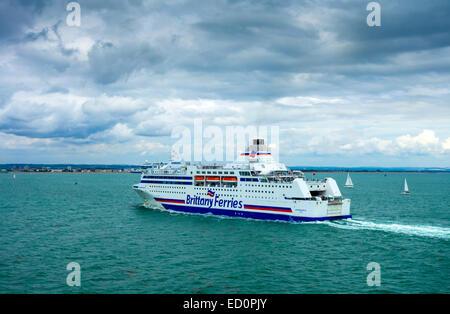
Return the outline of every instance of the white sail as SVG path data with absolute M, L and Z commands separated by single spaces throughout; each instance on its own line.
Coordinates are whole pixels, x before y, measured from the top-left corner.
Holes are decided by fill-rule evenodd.
M 353 187 L 353 183 L 349 174 L 350 173 L 348 173 L 346 182 L 344 186 L 347 187 Z
M 405 177 L 404 184 L 404 188 L 403 192 L 400 193 L 402 194 L 410 194 L 408 187 L 407 180 L 406 182 L 406 178 Z

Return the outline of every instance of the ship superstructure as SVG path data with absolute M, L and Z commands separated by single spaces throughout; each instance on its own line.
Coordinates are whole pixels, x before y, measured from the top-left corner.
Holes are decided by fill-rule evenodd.
M 254 139 L 252 144 L 240 156 L 237 161 L 223 165 L 192 164 L 174 159 L 168 163 L 154 163 L 142 174 L 140 183 L 133 186 L 137 193 L 143 198 L 146 205 L 162 209 L 182 212 L 219 215 L 250 218 L 256 219 L 294 221 L 306 221 L 340 219 L 350 218 L 350 199 L 343 198 L 335 180 L 331 178 L 325 178 L 321 180 L 308 180 L 301 171 L 293 171 L 281 163 L 275 161 L 263 139 Z

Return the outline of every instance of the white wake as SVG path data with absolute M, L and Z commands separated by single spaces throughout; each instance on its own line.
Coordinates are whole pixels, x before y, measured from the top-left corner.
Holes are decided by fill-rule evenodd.
M 433 237 L 445 239 L 450 239 L 450 228 L 434 226 L 422 225 L 411 225 L 392 223 L 377 223 L 368 221 L 353 219 L 345 219 L 347 220 L 335 221 L 326 221 L 323 223 L 333 227 L 344 229 L 353 230 L 371 230 L 405 234 L 409 235 L 429 237 Z

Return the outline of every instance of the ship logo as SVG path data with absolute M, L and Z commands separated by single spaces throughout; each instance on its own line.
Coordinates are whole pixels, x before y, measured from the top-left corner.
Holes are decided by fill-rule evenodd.
M 208 190 L 207 195 L 211 197 L 214 197 L 215 193 L 215 192 L 209 189 Z

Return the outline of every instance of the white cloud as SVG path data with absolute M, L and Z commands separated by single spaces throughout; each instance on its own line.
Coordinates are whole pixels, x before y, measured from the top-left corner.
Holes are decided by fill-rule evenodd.
M 347 144 L 346 150 L 353 149 L 355 153 L 377 153 L 389 155 L 416 154 L 439 154 L 445 151 L 448 139 L 442 143 L 433 130 L 424 130 L 416 136 L 406 135 L 399 136 L 392 140 L 388 139 L 373 138 L 367 139 L 360 139 L 354 144 Z
M 312 107 L 313 105 L 322 103 L 329 104 L 334 104 L 342 102 L 342 100 L 338 98 L 325 98 L 307 97 L 303 97 L 300 96 L 296 97 L 286 97 L 280 98 L 276 100 L 277 103 L 289 106 L 300 107 Z
M 360 140 L 356 143 L 355 147 L 357 152 L 364 153 L 379 153 L 391 155 L 395 153 L 395 146 L 394 148 L 393 143 L 391 140 L 387 140 L 376 138 L 371 138 L 367 140 Z
M 353 155 L 376 154 L 394 156 L 400 156 L 406 154 L 414 154 L 437 155 L 450 151 L 450 137 L 444 141 L 440 141 L 433 130 L 424 130 L 416 136 L 412 136 L 408 134 L 399 136 L 392 139 L 375 137 L 365 138 L 352 132 L 342 130 L 332 129 L 319 132 L 307 130 L 297 132 L 290 130 L 291 138 L 284 140 L 282 144 L 286 147 L 290 147 L 289 154 L 315 153 L 323 155 Z
M 448 138 L 442 143 L 442 147 L 444 151 L 450 151 L 450 137 Z
M 81 38 L 76 38 L 76 39 L 67 43 L 63 46 L 67 49 L 72 49 L 77 51 L 78 52 L 77 57 L 78 57 L 80 61 L 88 61 L 88 54 L 91 49 L 95 43 L 91 38 L 87 37 L 79 37 Z
M 135 145 L 135 149 L 139 152 L 141 156 L 145 156 L 149 155 L 150 158 L 152 154 L 156 154 L 162 152 L 169 152 L 170 149 L 169 146 L 158 143 L 153 142 L 149 142 L 145 140 L 141 140 L 136 144 Z
M 19 136 L 11 134 L 0 132 L 0 148 L 7 149 L 17 150 L 28 149 L 32 148 L 35 149 L 47 149 L 55 142 L 51 139 L 31 138 L 23 136 Z
M 27 91 L 21 91 L 13 94 L 9 103 L 0 110 L 0 127 L 10 133 L 40 137 L 87 137 L 91 134 L 105 129 L 118 120 L 126 118 L 147 105 L 141 100 L 129 97 L 101 95 L 97 97 L 82 96 L 70 93 L 47 93 Z
M 400 137 L 396 138 L 395 142 L 402 151 L 421 153 L 428 152 L 435 152 L 439 150 L 439 138 L 436 137 L 434 131 L 430 130 L 425 130 L 417 136 L 412 136 L 408 134 Z
M 121 123 L 117 123 L 111 128 L 107 130 L 93 134 L 87 138 L 87 141 L 100 142 L 100 141 L 108 143 L 115 142 L 123 142 L 130 141 L 134 139 L 134 131 L 125 124 Z

